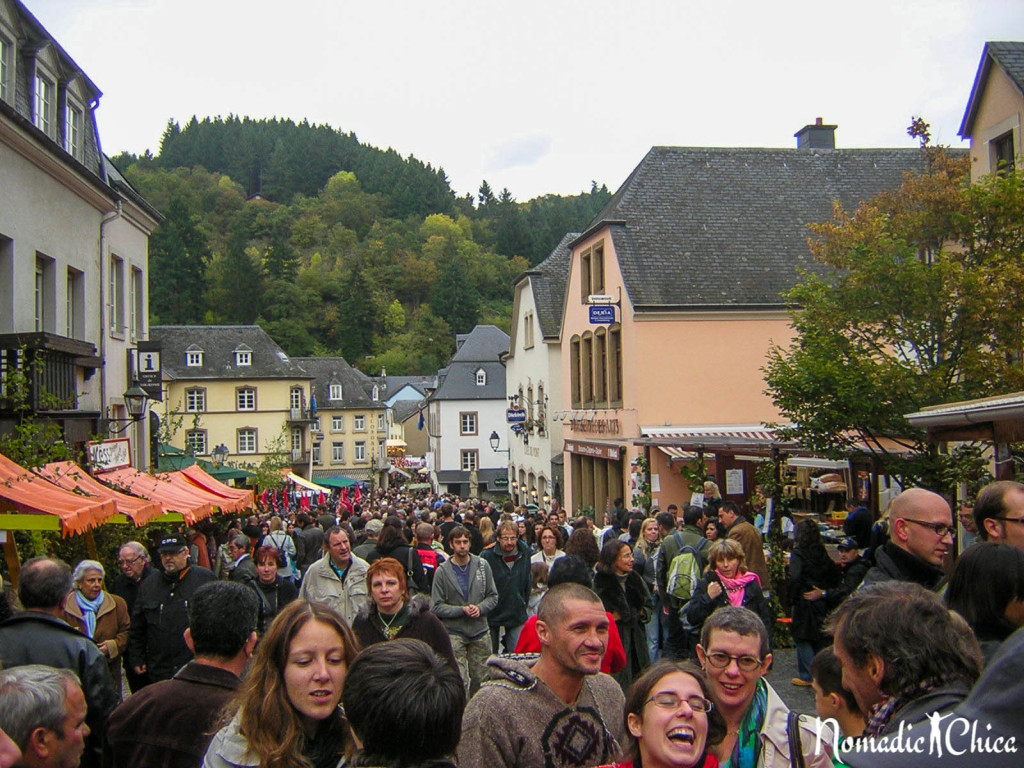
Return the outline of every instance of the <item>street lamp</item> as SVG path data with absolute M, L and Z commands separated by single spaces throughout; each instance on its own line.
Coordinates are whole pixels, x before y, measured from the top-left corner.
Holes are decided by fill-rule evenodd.
M 124 432 L 131 426 L 140 422 L 145 414 L 149 397 L 146 391 L 140 387 L 136 380 L 129 389 L 123 393 L 123 398 L 129 419 L 108 419 L 108 431 L 113 434 L 120 434 Z M 115 423 L 124 423 L 120 429 L 114 429 L 110 426 Z
M 212 452 L 212 457 L 216 466 L 222 467 L 226 460 L 230 452 L 228 447 L 222 443 L 215 447 Z
M 550 495 L 546 492 L 545 491 L 542 498 L 544 506 L 546 507 L 549 505 L 550 501 Z
M 538 491 L 534 486 L 530 491 L 531 496 L 534 502 L 536 502 L 538 498 Z
M 492 432 L 489 438 L 489 443 L 491 447 L 493 452 L 499 453 L 503 452 L 507 454 L 510 454 L 510 449 L 499 449 L 498 447 L 500 443 L 500 437 L 496 431 L 492 431 Z

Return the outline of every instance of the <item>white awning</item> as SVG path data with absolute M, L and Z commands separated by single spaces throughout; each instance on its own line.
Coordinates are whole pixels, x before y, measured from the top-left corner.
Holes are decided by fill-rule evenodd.
M 317 491 L 330 490 L 322 486 L 314 483 L 293 473 L 289 472 L 287 476 L 287 479 L 292 482 L 308 489 Z
M 775 439 L 773 432 L 762 425 L 722 425 L 718 426 L 690 427 L 641 427 L 641 436 L 645 438 L 658 439 L 731 439 L 758 440 L 770 442 Z

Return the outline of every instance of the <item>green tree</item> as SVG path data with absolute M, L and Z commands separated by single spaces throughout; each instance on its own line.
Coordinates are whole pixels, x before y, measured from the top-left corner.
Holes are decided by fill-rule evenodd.
M 434 315 L 444 320 L 451 328 L 454 333 L 467 333 L 475 326 L 479 313 L 479 297 L 458 257 L 448 257 L 444 264 L 433 294 L 430 305 Z
M 209 249 L 197 217 L 191 213 L 182 198 L 174 197 L 165 211 L 165 219 L 150 238 L 150 312 L 155 321 L 167 324 L 187 324 L 197 322 L 202 317 L 204 306 L 205 273 L 209 258 Z
M 981 471 L 977 453 L 971 446 L 949 453 L 927 443 L 921 431 L 913 429 L 903 416 L 927 406 L 1020 390 L 1024 384 L 1021 335 L 1024 315 L 1024 185 L 1019 174 L 991 177 L 971 187 L 968 182 L 968 160 L 925 145 L 926 172 L 907 178 L 901 187 L 863 204 L 852 214 L 836 207 L 833 221 L 812 227 L 811 249 L 817 261 L 833 269 L 810 275 L 787 294 L 796 338 L 787 346 L 774 346 L 765 369 L 768 394 L 792 426 L 784 432 L 810 449 L 838 458 L 852 450 L 871 450 L 890 474 L 942 490 Z M 901 449 L 890 450 L 884 437 Z

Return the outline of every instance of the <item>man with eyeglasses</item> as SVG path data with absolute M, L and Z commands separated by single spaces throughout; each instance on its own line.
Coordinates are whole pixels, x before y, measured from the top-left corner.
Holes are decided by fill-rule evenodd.
M 937 493 L 921 488 L 912 488 L 904 491 L 893 502 L 889 517 L 890 537 L 888 542 L 875 550 L 875 566 L 870 569 L 862 582 L 862 586 L 888 581 L 912 582 L 936 592 L 945 584 L 946 577 L 941 567 L 943 560 L 954 546 L 955 536 L 951 507 L 948 501 Z
M 164 571 L 151 573 L 140 587 L 132 615 L 128 653 L 134 672 L 139 675 L 148 674 L 151 683 L 169 679 L 185 664 L 194 658 L 184 638 L 184 632 L 189 626 L 189 603 L 196 590 L 204 584 L 216 580 L 213 572 L 200 566 L 189 564 L 189 547 L 185 538 L 178 533 L 162 537 L 157 547 Z
M 114 580 L 110 590 L 111 594 L 122 597 L 126 603 L 130 616 L 133 612 L 140 585 L 153 571 L 146 548 L 138 541 L 128 541 L 119 549 L 117 563 L 121 571 Z M 129 689 L 134 693 L 150 683 L 149 678 L 146 674 L 140 675 L 135 672 L 133 661 L 128 655 L 124 667 Z
M 986 486 L 979 492 L 973 509 L 974 521 L 978 534 L 982 540 L 1008 544 L 1024 550 L 1024 484 L 1012 481 L 997 481 Z
M 518 539 L 518 525 L 510 520 L 506 520 L 497 525 L 497 546 L 484 550 L 480 556 L 490 566 L 499 598 L 497 606 L 487 615 L 491 634 L 492 653 L 498 653 L 502 644 L 506 653 L 513 653 L 522 628 L 527 618 L 527 608 L 532 584 L 529 546 Z

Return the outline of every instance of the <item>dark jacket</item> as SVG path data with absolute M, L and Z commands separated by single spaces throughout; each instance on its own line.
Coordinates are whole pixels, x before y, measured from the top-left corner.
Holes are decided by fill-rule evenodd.
M 5 668 L 36 664 L 71 670 L 79 676 L 88 709 L 86 721 L 92 732 L 87 743 L 87 752 L 82 761 L 83 766 L 99 765 L 101 746 L 108 716 L 118 704 L 120 685 L 116 689 L 106 660 L 95 643 L 61 620 L 51 615 L 29 610 L 16 615 L 0 624 L 0 664 Z
M 627 575 L 623 586 L 616 575 L 599 571 L 594 575 L 594 590 L 601 599 L 607 613 L 617 616 L 616 625 L 626 657 L 626 667 L 614 677 L 625 688 L 650 665 L 645 624 L 650 619 L 652 607 L 651 594 L 639 573 L 635 569 Z
M 860 557 L 848 564 L 838 563 L 841 575 L 841 582 L 833 589 L 829 589 L 827 597 L 830 610 L 834 608 L 859 587 L 872 564 L 864 557 Z
M 236 561 L 229 574 L 229 580 L 239 583 L 245 583 L 257 580 L 258 576 L 255 563 L 252 557 L 247 554 Z
M 671 563 L 683 546 L 691 546 L 697 554 L 699 559 L 699 567 L 702 571 L 707 562 L 707 557 L 711 543 L 696 526 L 684 526 L 680 529 L 672 532 L 662 540 L 656 558 L 656 579 L 659 592 L 662 596 L 662 600 L 670 603 L 677 609 L 681 607 L 674 598 L 667 598 L 667 590 L 668 570 Z
M 803 594 L 816 588 L 826 591 L 834 589 L 841 583 L 839 569 L 822 544 L 812 548 L 797 547 L 792 552 L 787 590 L 792 607 L 792 622 L 791 629 L 794 640 L 815 643 L 823 641 L 825 636 L 821 629 L 830 606 L 826 596 L 812 601 L 803 599 Z
M 499 598 L 497 606 L 488 614 L 488 623 L 490 627 L 516 627 L 524 624 L 527 618 L 527 608 L 532 584 L 529 548 L 525 541 L 517 541 L 516 559 L 511 568 L 504 561 L 504 557 L 498 545 L 486 550 L 480 556 L 490 567 Z
M 135 665 L 145 664 L 151 681 L 156 682 L 169 679 L 185 664 L 192 660 L 192 655 L 185 643 L 183 633 L 189 624 L 188 613 L 189 600 L 199 587 L 216 579 L 211 570 L 191 565 L 187 571 L 175 578 L 170 578 L 163 572 L 154 572 L 140 587 L 132 619 L 129 643 L 129 657 Z
M 418 552 L 401 539 L 390 547 L 382 549 L 379 544 L 365 557 L 367 563 L 372 563 L 376 560 L 385 557 L 389 557 L 398 561 L 406 571 L 408 576 L 411 569 L 411 578 L 408 585 L 409 589 L 429 594 L 430 588 Z
M 945 576 L 942 570 L 911 554 L 889 541 L 875 551 L 875 566 L 868 571 L 861 584 L 868 585 L 892 580 L 916 583 L 932 591 L 937 591 L 945 584 Z
M 139 582 L 134 582 L 122 573 L 116 576 L 110 589 L 111 594 L 122 597 L 127 605 L 129 616 L 133 613 L 136 600 L 139 588 L 144 581 L 152 574 L 154 569 L 147 564 L 143 572 Z
M 129 698 L 110 715 L 103 757 L 104 768 L 120 768 L 130 766 L 145 766 L 149 768 L 195 768 L 200 765 L 217 725 L 222 708 L 240 687 L 241 681 L 231 672 L 192 661 L 171 679 L 146 687 Z
M 700 627 L 716 609 L 730 605 L 725 589 L 713 600 L 708 593 L 708 586 L 713 581 L 720 581 L 716 572 L 710 570 L 697 584 L 693 596 L 686 607 L 686 619 L 693 628 Z M 765 597 L 761 588 L 756 581 L 751 581 L 744 588 L 743 606 L 757 613 L 769 630 L 769 637 L 775 620 L 769 602 Z
M 847 516 L 843 523 L 843 531 L 845 536 L 855 538 L 859 550 L 869 547 L 871 543 L 872 526 L 874 522 L 872 514 L 866 507 L 861 506 L 857 508 Z
M 264 584 L 257 579 L 254 583 L 263 597 L 265 609 L 264 628 L 268 627 L 279 612 L 287 605 L 298 597 L 298 589 L 292 580 L 276 576 L 273 584 Z
M 303 540 L 303 555 L 297 559 L 297 565 L 303 573 L 323 555 L 324 533 L 322 529 L 311 524 L 296 532 L 296 541 L 297 549 L 299 539 Z
M 437 616 L 432 613 L 430 599 L 421 595 L 415 595 L 409 601 L 409 616 L 406 623 L 394 639 L 405 638 L 421 640 L 429 646 L 454 669 L 458 672 L 459 668 L 454 655 L 448 632 Z M 352 629 L 364 650 L 369 645 L 388 641 L 376 620 L 377 608 L 371 603 L 368 607 L 361 608 L 352 625 Z

